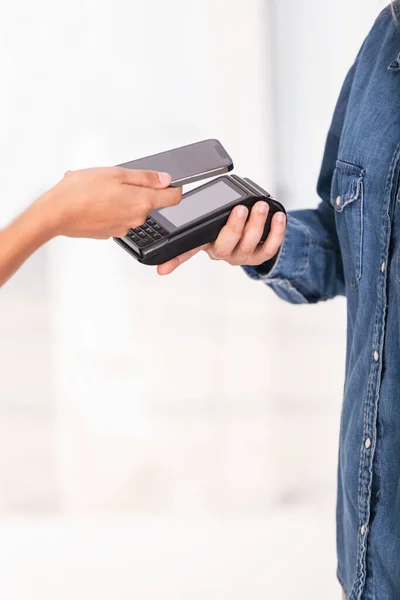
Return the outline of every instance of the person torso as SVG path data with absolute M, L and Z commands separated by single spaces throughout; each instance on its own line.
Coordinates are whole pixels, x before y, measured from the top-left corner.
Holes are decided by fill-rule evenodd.
M 330 202 L 334 211 L 345 277 L 348 308 L 348 327 L 345 390 L 341 434 L 337 517 L 339 562 L 338 575 L 344 586 L 349 600 L 371 599 L 382 600 L 400 598 L 400 200 L 399 187 L 400 165 L 400 27 L 394 20 L 390 10 L 386 9 L 379 17 L 361 50 L 356 64 L 333 171 Z

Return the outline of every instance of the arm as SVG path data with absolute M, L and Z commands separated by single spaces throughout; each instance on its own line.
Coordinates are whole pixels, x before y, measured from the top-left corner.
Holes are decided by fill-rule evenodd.
M 48 241 L 53 237 L 52 224 L 48 219 L 44 211 L 37 210 L 32 206 L 7 227 L 0 231 L 0 287 L 5 283 L 37 249 Z
M 318 191 L 321 201 L 316 210 L 300 210 L 289 213 L 285 232 L 285 215 L 279 214 L 275 215 L 271 226 L 271 232 L 263 245 L 259 245 L 266 219 L 268 207 L 265 203 L 259 202 L 253 208 L 249 219 L 246 224 L 248 213 L 246 207 L 236 207 L 215 243 L 203 248 L 213 260 L 224 260 L 230 264 L 243 266 L 248 275 L 267 284 L 282 298 L 292 303 L 311 303 L 330 298 L 344 293 L 344 279 L 341 253 L 336 232 L 334 210 L 330 203 L 330 195 L 331 183 L 339 148 L 340 139 L 357 62 L 356 60 L 345 81 L 337 105 L 327 140 L 318 186 Z M 196 250 L 157 268 L 160 274 L 168 274 L 183 262 L 195 254 Z
M 35 202 L 11 224 L 0 232 L 0 288 L 38 248 L 56 236 L 82 237 L 106 239 L 112 236 L 121 237 L 131 228 L 142 224 L 153 209 L 176 204 L 181 200 L 181 190 L 168 187 L 172 179 L 168 174 L 145 171 L 136 171 L 114 167 L 109 168 L 91 169 L 66 173 L 63 179 Z
M 345 287 L 342 258 L 336 230 L 334 210 L 330 201 L 332 179 L 338 155 L 341 136 L 358 59 L 358 56 L 344 82 L 337 104 L 327 139 L 317 190 L 321 200 L 316 210 L 297 210 L 289 213 L 285 237 L 273 265 L 250 262 L 244 268 L 250 277 L 264 281 L 268 285 L 283 299 L 292 303 L 314 303 L 322 300 L 326 300 L 345 293 Z

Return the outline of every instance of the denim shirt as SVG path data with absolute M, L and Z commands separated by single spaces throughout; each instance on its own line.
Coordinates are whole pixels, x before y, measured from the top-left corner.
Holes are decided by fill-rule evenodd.
M 338 577 L 349 600 L 400 600 L 400 207 L 399 186 L 400 164 L 400 29 L 388 7 L 381 13 L 364 43 L 344 83 L 328 135 L 318 186 L 321 202 L 315 210 L 295 210 L 288 215 L 287 232 L 276 262 L 270 272 L 252 267 L 245 269 L 251 277 L 263 281 L 283 299 L 292 303 L 313 303 L 340 295 L 346 295 L 348 320 L 347 331 L 346 376 L 341 425 L 338 482 L 337 517 Z

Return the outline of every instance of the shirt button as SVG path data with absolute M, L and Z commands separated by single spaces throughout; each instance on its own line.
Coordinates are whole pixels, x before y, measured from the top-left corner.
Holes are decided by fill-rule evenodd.
M 341 202 L 341 198 L 339 195 L 336 199 L 336 206 L 339 207 L 340 207 Z
M 375 362 L 378 362 L 379 358 L 379 354 L 376 350 L 374 353 L 374 358 Z
M 365 442 L 365 447 L 366 449 L 370 449 L 372 444 L 372 442 L 370 438 L 368 438 Z
M 386 264 L 384 261 L 381 266 L 381 272 L 384 273 L 386 268 Z
M 361 534 L 363 537 L 366 531 L 366 526 L 364 525 L 362 525 L 361 530 Z

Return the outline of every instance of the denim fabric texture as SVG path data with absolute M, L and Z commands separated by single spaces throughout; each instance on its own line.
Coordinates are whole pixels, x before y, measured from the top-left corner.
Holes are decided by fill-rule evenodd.
M 287 232 L 277 260 L 269 273 L 263 275 L 256 267 L 244 268 L 248 275 L 267 284 L 283 299 L 292 303 L 313 303 L 340 295 L 347 296 L 347 332 L 346 375 L 341 424 L 338 477 L 337 523 L 338 576 L 348 600 L 400 600 L 400 206 L 399 187 L 400 165 L 400 29 L 388 6 L 376 20 L 344 82 L 328 135 L 318 186 L 320 202 L 316 210 L 295 210 L 288 215 Z

